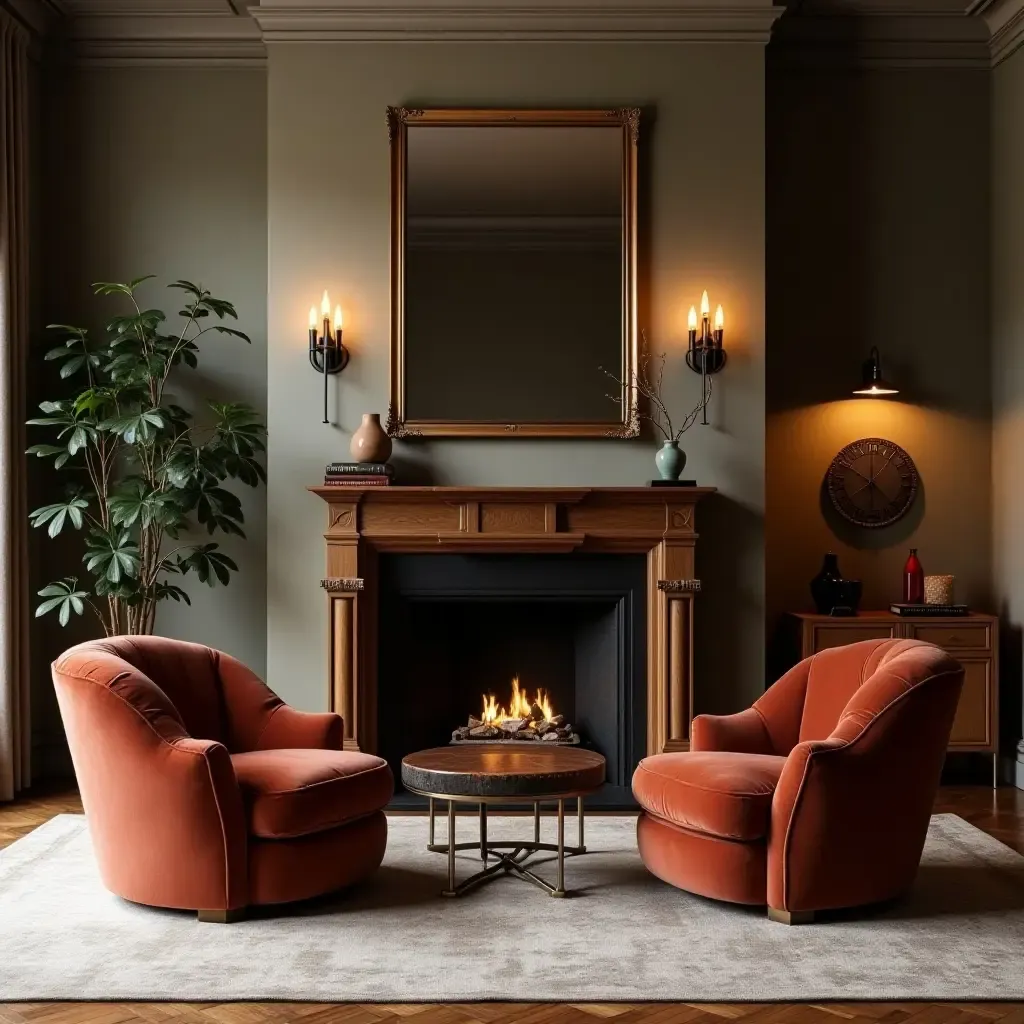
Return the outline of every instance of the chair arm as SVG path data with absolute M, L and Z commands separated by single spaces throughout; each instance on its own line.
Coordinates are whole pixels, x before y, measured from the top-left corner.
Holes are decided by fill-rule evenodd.
M 723 716 L 701 715 L 692 720 L 691 751 L 726 751 L 739 753 L 768 754 L 776 753 L 761 715 L 753 707 L 736 714 Z
M 343 720 L 339 715 L 332 713 L 318 713 L 304 712 L 282 703 L 272 712 L 258 741 L 255 749 L 306 748 L 332 750 L 340 750 L 343 746 Z
M 310 713 L 299 711 L 286 704 L 249 668 L 229 655 L 217 653 L 217 669 L 223 692 L 229 727 L 231 749 L 235 752 L 288 748 L 306 748 L 338 750 L 342 748 L 343 724 L 340 716 L 330 713 Z

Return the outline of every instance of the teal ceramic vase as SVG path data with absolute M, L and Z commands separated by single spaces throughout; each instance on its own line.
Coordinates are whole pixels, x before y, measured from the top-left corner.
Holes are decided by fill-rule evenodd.
M 686 461 L 686 455 L 678 446 L 678 442 L 674 440 L 666 440 L 661 449 L 655 454 L 655 461 L 661 480 L 677 480 L 685 467 Z

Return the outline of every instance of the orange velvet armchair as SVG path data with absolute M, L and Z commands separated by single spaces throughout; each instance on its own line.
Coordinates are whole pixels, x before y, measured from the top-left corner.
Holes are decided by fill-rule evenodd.
M 817 911 L 857 906 L 893 898 L 908 889 L 916 875 L 963 680 L 963 668 L 938 647 L 912 640 L 871 640 L 821 652 L 793 667 L 748 710 L 731 716 L 698 716 L 693 722 L 691 752 L 655 755 L 642 760 L 633 777 L 633 792 L 642 809 L 637 827 L 641 858 L 652 873 L 672 885 L 708 897 L 745 904 L 768 905 L 770 918 L 788 923 L 809 922 Z
M 254 673 L 232 657 L 206 647 L 153 636 L 119 637 L 82 644 L 62 654 L 51 670 L 102 880 L 111 891 L 129 900 L 155 906 L 197 910 L 201 920 L 224 921 L 240 917 L 247 906 L 300 900 L 348 886 L 370 875 L 383 860 L 388 823 L 382 809 L 392 797 L 393 779 L 386 761 L 367 754 L 342 750 L 342 720 L 337 715 L 302 713 L 283 703 Z

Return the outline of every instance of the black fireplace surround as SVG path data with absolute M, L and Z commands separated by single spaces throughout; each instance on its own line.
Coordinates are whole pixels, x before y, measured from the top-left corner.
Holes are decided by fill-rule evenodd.
M 483 695 L 491 694 L 508 707 L 513 676 L 532 694 L 539 686 L 549 693 L 556 713 L 562 713 L 581 735 L 583 745 L 601 753 L 607 760 L 607 784 L 587 802 L 606 809 L 633 809 L 630 778 L 646 746 L 646 560 L 644 556 L 575 553 L 563 555 L 404 554 L 380 556 L 380 629 L 378 689 L 378 746 L 399 780 L 401 757 L 415 750 L 448 744 L 454 727 L 465 724 L 470 714 L 480 715 Z M 421 807 L 423 800 L 402 790 L 400 784 L 392 807 Z

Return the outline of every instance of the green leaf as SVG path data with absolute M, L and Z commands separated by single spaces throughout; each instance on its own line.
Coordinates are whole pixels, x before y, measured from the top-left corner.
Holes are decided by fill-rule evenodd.
M 86 363 L 86 355 L 75 355 L 64 363 L 60 368 L 60 378 L 67 378 L 82 368 Z
M 38 592 L 38 596 L 47 598 L 36 607 L 35 616 L 40 617 L 53 610 L 58 609 L 58 619 L 62 627 L 68 625 L 72 611 L 78 615 L 83 615 L 85 607 L 85 601 L 89 596 L 86 591 L 77 590 L 77 578 L 69 577 L 62 581 L 51 583 Z
M 138 545 L 132 540 L 130 532 L 112 526 L 108 532 L 95 529 L 90 532 L 86 550 L 83 558 L 89 571 L 103 577 L 112 584 L 118 584 L 124 576 L 133 577 L 137 576 L 141 564 Z
M 246 342 L 251 344 L 251 340 L 248 335 L 240 331 L 220 325 L 213 325 L 210 329 L 218 332 L 242 339 Z
M 88 500 L 76 496 L 65 502 L 56 503 L 39 508 L 30 513 L 30 519 L 32 527 L 39 527 L 49 522 L 48 533 L 51 538 L 57 537 L 68 518 L 76 529 L 81 529 L 84 522 L 82 510 L 88 507 Z
M 198 300 L 202 297 L 203 291 L 200 287 L 191 282 L 182 279 L 171 283 L 167 287 L 184 290 L 190 293 Z
M 131 296 L 136 288 L 142 283 L 156 276 L 154 275 L 145 275 L 145 276 L 135 279 L 127 283 L 111 282 L 93 282 L 92 287 L 95 295 L 123 294 Z
M 230 571 L 237 571 L 237 566 L 232 559 L 219 551 L 217 543 L 197 546 L 188 556 L 179 556 L 178 565 L 181 572 L 194 571 L 201 581 L 213 587 L 218 581 L 225 586 L 230 580 Z
M 47 330 L 59 330 L 74 335 L 78 338 L 83 338 L 88 332 L 85 328 L 62 324 L 49 324 L 45 326 Z
M 44 355 L 44 361 L 52 361 L 57 359 L 61 359 L 69 357 L 75 354 L 73 350 L 64 345 L 51 349 Z

